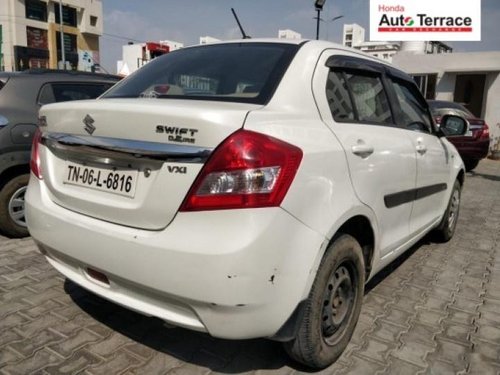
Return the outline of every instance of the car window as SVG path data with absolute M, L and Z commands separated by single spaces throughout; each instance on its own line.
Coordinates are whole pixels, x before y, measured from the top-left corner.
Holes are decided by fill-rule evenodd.
M 326 89 L 326 94 L 329 106 L 333 116 L 336 121 L 354 120 L 355 118 L 352 102 L 347 87 L 345 78 L 343 73 L 338 71 L 330 71 L 328 78 Z
M 329 74 L 326 89 L 327 100 L 335 120 L 340 121 L 352 120 L 362 122 L 367 122 L 377 124 L 392 124 L 393 120 L 389 102 L 380 76 L 368 73 L 361 72 L 341 71 L 332 70 Z
M 362 121 L 391 124 L 392 122 L 392 115 L 390 109 L 388 100 L 380 76 L 373 76 L 354 74 L 346 74 L 348 84 L 352 91 L 352 93 L 359 120 Z
M 421 96 L 416 87 L 411 84 L 393 79 L 391 81 L 399 103 L 401 111 L 400 112 L 400 120 L 407 129 L 431 133 L 432 126 L 432 122 L 424 100 Z
M 268 101 L 279 83 L 285 71 L 299 47 L 299 45 L 275 43 L 253 43 L 235 43 L 186 48 L 169 53 L 155 59 L 113 88 L 103 98 L 125 98 L 178 99 L 193 99 L 242 102 L 263 104 Z
M 114 84 L 111 83 L 48 83 L 43 86 L 39 95 L 39 104 L 48 104 L 56 102 L 91 99 L 95 99 L 107 90 Z

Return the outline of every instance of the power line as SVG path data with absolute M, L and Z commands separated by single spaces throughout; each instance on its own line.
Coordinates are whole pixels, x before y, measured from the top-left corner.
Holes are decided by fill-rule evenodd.
M 147 42 L 143 40 L 139 40 L 134 38 L 130 38 L 125 36 L 121 36 L 113 34 L 108 33 L 104 33 L 101 35 L 105 36 L 118 39 L 127 41 L 131 41 L 139 43 L 144 43 Z

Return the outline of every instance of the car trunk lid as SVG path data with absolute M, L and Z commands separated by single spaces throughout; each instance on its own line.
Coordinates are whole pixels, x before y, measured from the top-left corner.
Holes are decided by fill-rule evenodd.
M 40 112 L 43 125 L 42 173 L 51 198 L 56 204 L 79 213 L 114 223 L 150 230 L 158 230 L 166 227 L 173 218 L 208 156 L 226 137 L 243 126 L 247 113 L 260 107 L 254 104 L 163 99 L 102 99 L 94 101 L 76 102 L 46 106 Z

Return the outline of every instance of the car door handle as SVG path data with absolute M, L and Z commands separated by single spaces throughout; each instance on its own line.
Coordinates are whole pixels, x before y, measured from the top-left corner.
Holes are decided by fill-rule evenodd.
M 374 148 L 371 146 L 364 144 L 359 144 L 352 146 L 352 148 L 351 149 L 353 154 L 360 156 L 363 158 L 367 157 L 373 153 L 374 152 Z
M 416 147 L 416 151 L 420 154 L 422 155 L 426 153 L 427 151 L 427 147 L 423 144 L 419 143 Z

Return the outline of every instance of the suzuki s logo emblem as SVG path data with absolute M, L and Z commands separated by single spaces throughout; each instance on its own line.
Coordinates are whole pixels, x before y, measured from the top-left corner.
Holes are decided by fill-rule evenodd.
M 87 114 L 83 120 L 83 122 L 85 125 L 84 129 L 90 134 L 94 134 L 93 133 L 96 129 L 97 128 L 93 125 L 95 121 L 94 120 L 91 116 Z

